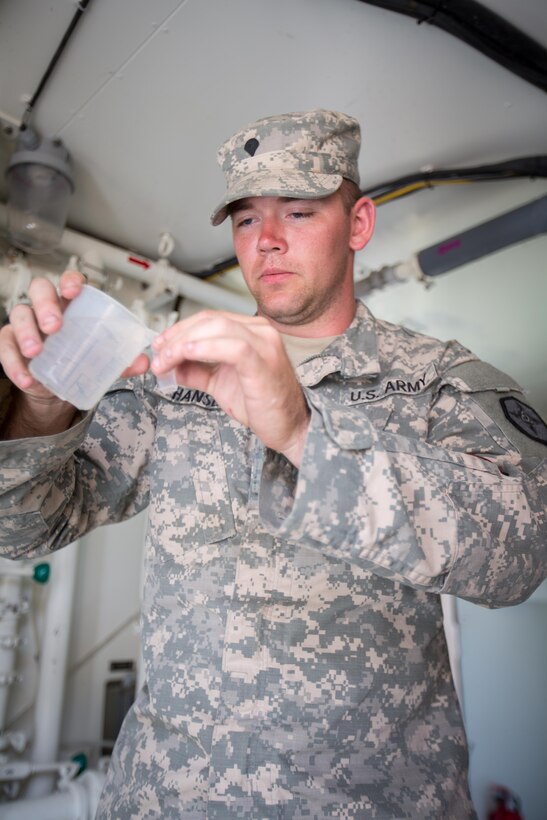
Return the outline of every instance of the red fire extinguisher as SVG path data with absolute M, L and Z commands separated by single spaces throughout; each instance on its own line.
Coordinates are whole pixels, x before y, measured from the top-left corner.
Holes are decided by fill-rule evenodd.
M 495 785 L 490 788 L 490 808 L 488 814 L 488 820 L 524 820 L 521 810 L 520 799 L 504 786 Z

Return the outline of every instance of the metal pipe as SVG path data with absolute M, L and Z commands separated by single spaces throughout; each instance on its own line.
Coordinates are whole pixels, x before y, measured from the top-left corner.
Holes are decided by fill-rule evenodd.
M 79 545 L 78 541 L 51 555 L 51 572 L 45 618 L 44 635 L 41 647 L 37 694 L 34 713 L 34 735 L 30 755 L 30 761 L 37 764 L 53 762 L 59 760 L 59 747 L 68 652 Z M 30 779 L 25 796 L 38 797 L 50 793 L 53 788 L 54 776 L 49 774 L 39 774 Z
M 519 242 L 547 233 L 547 195 L 448 238 L 419 252 L 417 256 L 419 266 L 426 276 L 433 277 L 442 274 L 494 252 Z
M 92 254 L 94 258 L 99 258 L 106 268 L 110 268 L 128 278 L 156 286 L 161 282 L 162 286 L 169 289 L 174 295 L 180 295 L 207 307 L 249 315 L 253 314 L 257 308 L 251 299 L 209 283 L 173 267 L 165 260 L 157 262 L 137 258 L 128 251 L 78 232 L 67 229 L 63 233 L 60 248 L 68 254 L 77 256 L 85 260 L 86 254 Z M 0 221 L 7 222 L 7 213 L 6 206 L 0 203 Z
M 464 712 L 463 687 L 461 657 L 462 653 L 461 642 L 461 632 L 458 615 L 457 600 L 455 596 L 442 594 L 440 597 L 443 615 L 443 622 L 449 657 L 450 664 L 454 685 L 462 713 Z
M 0 817 L 4 820 L 46 820 L 94 820 L 105 777 L 104 773 L 93 770 L 87 770 L 76 779 L 65 785 L 63 789 L 40 799 L 26 799 L 0 804 Z
M 16 649 L 19 641 L 18 632 L 18 627 L 23 599 L 23 578 L 19 576 L 1 575 L 4 558 L 0 564 L 0 733 L 5 730 L 7 710 L 10 687 L 14 680 Z

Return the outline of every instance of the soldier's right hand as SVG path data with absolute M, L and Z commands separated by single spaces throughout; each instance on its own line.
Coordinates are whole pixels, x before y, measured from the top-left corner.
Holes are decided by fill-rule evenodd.
M 52 282 L 44 278 L 33 279 L 28 290 L 30 304 L 20 304 L 15 306 L 10 313 L 10 323 L 0 330 L 0 361 L 6 375 L 16 387 L 30 396 L 38 398 L 50 398 L 53 394 L 33 378 L 28 369 L 28 362 L 40 353 L 43 347 L 43 338 L 60 330 L 62 323 L 62 314 L 68 303 L 79 294 L 86 278 L 80 273 L 75 271 L 67 271 L 61 276 L 58 292 Z

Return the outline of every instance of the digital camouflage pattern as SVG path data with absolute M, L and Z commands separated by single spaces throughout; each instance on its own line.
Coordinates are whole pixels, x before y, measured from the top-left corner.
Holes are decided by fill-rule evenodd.
M 256 196 L 288 196 L 300 199 L 319 198 L 333 194 L 340 186 L 344 177 L 359 185 L 358 157 L 360 148 L 360 127 L 357 120 L 344 113 L 322 109 L 271 116 L 246 126 L 225 142 L 218 151 L 217 159 L 226 179 L 226 195 L 211 217 L 212 225 L 219 225 L 228 215 L 227 205 L 242 198 Z
M 249 819 L 474 818 L 467 790 L 467 754 L 463 726 L 449 670 L 439 595 L 442 590 L 493 607 L 525 599 L 545 576 L 546 447 L 517 431 L 502 412 L 498 398 L 519 393 L 513 382 L 454 342 L 445 344 L 374 319 L 361 304 L 349 331 L 297 369 L 313 414 L 300 472 L 225 415 L 207 393 L 181 388 L 169 398 L 157 391 L 152 376 L 118 383 L 93 414 L 67 432 L 51 438 L 2 443 L 1 550 L 7 556 L 35 556 L 60 547 L 102 523 L 124 519 L 150 504 L 142 627 L 146 682 L 126 719 L 114 752 L 99 813 L 101 820 Z

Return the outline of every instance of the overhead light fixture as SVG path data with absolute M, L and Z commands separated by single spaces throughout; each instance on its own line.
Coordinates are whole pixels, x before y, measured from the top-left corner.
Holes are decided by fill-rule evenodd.
M 10 239 L 16 247 L 30 253 L 46 253 L 59 245 L 66 222 L 69 202 L 74 186 L 68 151 L 60 139 L 41 138 L 31 127 L 24 127 L 19 132 L 15 150 L 10 159 L 6 173 L 8 189 L 8 230 Z

